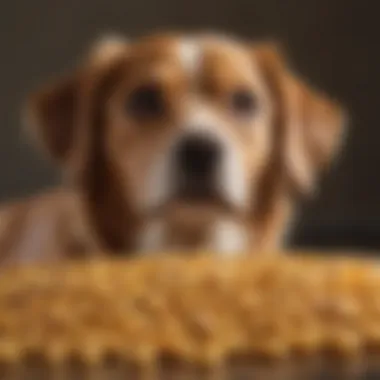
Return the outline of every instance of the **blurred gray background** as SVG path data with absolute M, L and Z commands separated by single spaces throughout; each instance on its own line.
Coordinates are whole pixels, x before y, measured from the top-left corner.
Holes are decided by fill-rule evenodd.
M 327 246 L 380 249 L 380 177 L 378 173 L 380 162 L 380 128 L 378 124 L 380 76 L 378 72 L 380 65 L 378 3 L 374 0 L 184 0 L 4 0 L 1 6 L 0 19 L 1 31 L 0 110 L 0 200 L 5 201 L 34 193 L 57 182 L 57 171 L 40 157 L 27 143 L 21 132 L 20 110 L 26 95 L 44 80 L 68 68 L 89 44 L 104 32 L 117 32 L 132 36 L 163 29 L 198 30 L 218 30 L 256 39 L 275 38 L 285 46 L 296 68 L 313 83 L 341 100 L 351 113 L 350 134 L 341 160 L 323 181 L 323 190 L 317 199 L 303 206 L 293 240 L 298 245 Z

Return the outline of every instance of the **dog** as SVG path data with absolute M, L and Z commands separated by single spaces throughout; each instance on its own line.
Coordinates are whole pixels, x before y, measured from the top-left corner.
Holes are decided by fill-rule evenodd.
M 26 108 L 25 116 L 34 140 L 49 156 L 62 172 L 63 186 L 34 197 L 5 205 L 0 211 L 0 255 L 2 263 L 24 263 L 113 254 L 150 254 L 161 251 L 192 252 L 199 250 L 229 255 L 246 252 L 276 252 L 281 250 L 299 199 L 314 193 L 320 177 L 339 152 L 346 123 L 346 113 L 339 103 L 316 90 L 293 72 L 283 52 L 273 43 L 244 41 L 235 37 L 216 34 L 196 34 L 164 33 L 145 36 L 130 42 L 119 36 L 108 36 L 96 42 L 82 58 L 73 70 L 47 84 L 31 95 Z

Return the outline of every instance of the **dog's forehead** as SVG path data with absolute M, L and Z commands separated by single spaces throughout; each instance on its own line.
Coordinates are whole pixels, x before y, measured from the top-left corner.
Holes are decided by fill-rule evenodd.
M 140 66 L 146 64 L 153 68 L 158 65 L 162 67 L 164 64 L 175 66 L 184 72 L 189 75 L 195 75 L 203 71 L 207 68 L 209 70 L 223 72 L 227 75 L 239 74 L 248 78 L 253 77 L 253 56 L 247 46 L 240 42 L 227 37 L 210 35 L 187 35 L 185 36 L 159 36 L 137 41 L 133 44 L 131 49 L 133 60 Z

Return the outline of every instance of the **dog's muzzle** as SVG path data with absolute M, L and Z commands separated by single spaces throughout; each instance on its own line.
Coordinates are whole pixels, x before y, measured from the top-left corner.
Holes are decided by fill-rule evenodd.
M 238 150 L 235 145 L 221 134 L 206 129 L 194 128 L 199 130 L 188 131 L 182 134 L 169 144 L 155 160 L 147 176 L 146 186 L 141 194 L 143 210 L 148 214 L 158 213 L 170 205 L 184 202 L 191 204 L 214 206 L 225 209 L 245 209 L 247 202 L 247 185 L 243 165 Z

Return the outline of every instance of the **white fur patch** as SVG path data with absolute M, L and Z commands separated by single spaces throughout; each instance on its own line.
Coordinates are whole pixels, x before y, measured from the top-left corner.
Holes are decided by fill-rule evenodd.
M 167 154 L 163 155 L 165 156 L 159 158 L 152 169 L 149 176 L 146 186 L 146 195 L 144 201 L 144 208 L 147 209 L 154 208 L 159 205 L 166 201 L 169 196 L 170 191 L 169 166 L 169 158 Z
M 99 39 L 93 46 L 90 52 L 90 63 L 97 65 L 103 65 L 108 63 L 122 54 L 126 51 L 128 45 L 128 41 L 124 37 L 114 34 L 115 35 L 106 35 Z
M 210 243 L 210 248 L 218 254 L 229 256 L 234 256 L 239 255 L 244 253 L 248 247 L 248 236 L 246 230 L 239 224 L 231 220 L 221 220 L 216 222 L 211 236 Z
M 145 211 L 149 211 L 161 205 L 173 195 L 174 185 L 172 177 L 173 155 L 176 139 L 173 139 L 168 145 L 152 163 L 152 165 L 148 172 L 144 187 L 141 193 L 142 199 L 141 198 L 142 209 Z
M 183 39 L 179 44 L 178 52 L 180 60 L 182 64 L 185 69 L 190 75 L 194 75 L 198 70 L 200 66 L 202 58 L 202 49 L 199 43 L 195 40 L 187 39 Z
M 164 224 L 159 221 L 155 221 L 148 224 L 143 230 L 141 234 L 137 245 L 139 250 L 146 254 L 154 252 L 164 248 L 163 246 L 165 238 L 165 231 Z
M 226 145 L 225 152 L 219 175 L 219 189 L 222 195 L 234 205 L 240 208 L 245 208 L 248 202 L 247 185 L 243 165 L 237 151 L 232 147 Z
M 218 128 L 223 121 L 221 119 L 218 115 L 207 107 L 203 105 L 195 99 L 189 99 L 188 111 L 183 124 L 184 129 L 189 130 L 193 132 L 202 132 L 207 131 L 207 132 L 215 134 Z
M 204 247 L 214 252 L 218 255 L 229 257 L 245 254 L 249 244 L 249 238 L 245 227 L 235 221 L 228 219 L 222 219 L 214 223 L 210 236 L 204 241 Z M 145 226 L 141 232 L 137 245 L 138 250 L 145 255 L 154 254 L 161 251 L 180 250 L 185 251 L 187 246 L 173 246 L 167 239 L 167 234 L 166 225 L 164 221 L 153 221 Z

